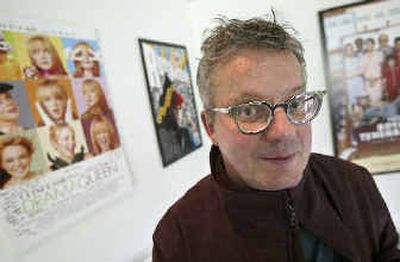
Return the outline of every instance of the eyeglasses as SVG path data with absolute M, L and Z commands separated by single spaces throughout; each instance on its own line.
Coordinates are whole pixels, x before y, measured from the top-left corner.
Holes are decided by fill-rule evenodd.
M 231 115 L 240 131 L 245 134 L 257 134 L 262 132 L 268 128 L 274 117 L 274 111 L 279 107 L 284 108 L 287 117 L 290 122 L 297 125 L 300 125 L 308 123 L 316 117 L 320 110 L 324 95 L 326 94 L 326 91 L 315 91 L 311 92 L 304 92 L 294 96 L 283 102 L 275 104 L 271 104 L 265 101 L 252 101 L 234 106 L 210 108 L 208 111 L 222 113 Z

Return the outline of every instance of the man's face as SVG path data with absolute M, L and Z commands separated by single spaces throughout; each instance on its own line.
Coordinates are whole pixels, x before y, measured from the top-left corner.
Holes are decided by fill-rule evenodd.
M 383 48 L 383 47 L 387 47 L 388 46 L 388 42 L 389 40 L 387 35 L 386 34 L 382 34 L 381 36 L 380 34 L 378 41 L 379 39 L 379 46 Z
M 367 41 L 366 47 L 367 51 L 371 52 L 372 51 L 374 50 L 374 46 L 375 46 L 373 42 L 371 41 Z
M 360 50 L 363 48 L 363 40 L 361 39 L 356 39 L 355 42 L 356 47 L 359 51 Z
M 266 131 L 256 135 L 242 134 L 236 126 L 233 118 L 226 114 L 216 113 L 214 122 L 207 121 L 206 127 L 212 142 L 220 148 L 228 175 L 236 183 L 263 190 L 277 190 L 296 186 L 301 179 L 310 154 L 311 146 L 311 128 L 309 124 L 297 126 L 289 122 L 282 107 L 275 110 L 274 119 Z M 220 64 L 215 70 L 214 79 L 214 104 L 218 107 L 232 106 L 252 99 L 269 101 L 271 103 L 283 102 L 293 95 L 300 93 L 303 89 L 303 81 L 301 73 L 301 68 L 296 58 L 290 51 L 275 51 L 255 49 L 247 49 L 240 51 L 225 62 Z

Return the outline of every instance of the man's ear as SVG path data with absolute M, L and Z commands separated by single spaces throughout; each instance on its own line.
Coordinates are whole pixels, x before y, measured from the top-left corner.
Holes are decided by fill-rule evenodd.
M 208 116 L 207 115 L 205 111 L 202 111 L 201 114 L 201 118 L 204 128 L 205 128 L 208 135 L 214 145 L 216 145 L 218 144 L 215 138 L 214 127 L 214 123 L 210 117 Z

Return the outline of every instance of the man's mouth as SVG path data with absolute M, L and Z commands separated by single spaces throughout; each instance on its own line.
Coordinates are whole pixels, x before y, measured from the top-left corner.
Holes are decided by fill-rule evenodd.
M 293 160 L 295 156 L 295 153 L 291 153 L 287 154 L 281 154 L 262 156 L 261 158 L 262 160 L 277 164 L 285 164 Z

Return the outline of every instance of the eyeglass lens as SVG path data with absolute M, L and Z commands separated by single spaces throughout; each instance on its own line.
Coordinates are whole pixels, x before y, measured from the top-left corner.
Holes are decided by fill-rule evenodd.
M 255 104 L 246 104 L 240 105 L 234 108 L 233 112 L 235 120 L 238 126 L 242 131 L 251 133 L 260 131 L 268 127 L 273 118 L 273 114 L 271 106 L 270 106 L 265 103 L 259 103 Z M 306 123 L 315 117 L 319 110 L 321 101 L 317 94 L 306 94 L 302 94 L 288 101 L 286 113 L 289 120 L 290 121 L 295 124 L 301 124 Z
M 264 128 L 269 124 L 272 119 L 272 112 L 269 106 L 265 104 L 258 104 L 252 105 L 248 104 L 244 104 L 237 107 L 234 114 L 237 123 L 240 129 L 246 131 L 253 132 Z

